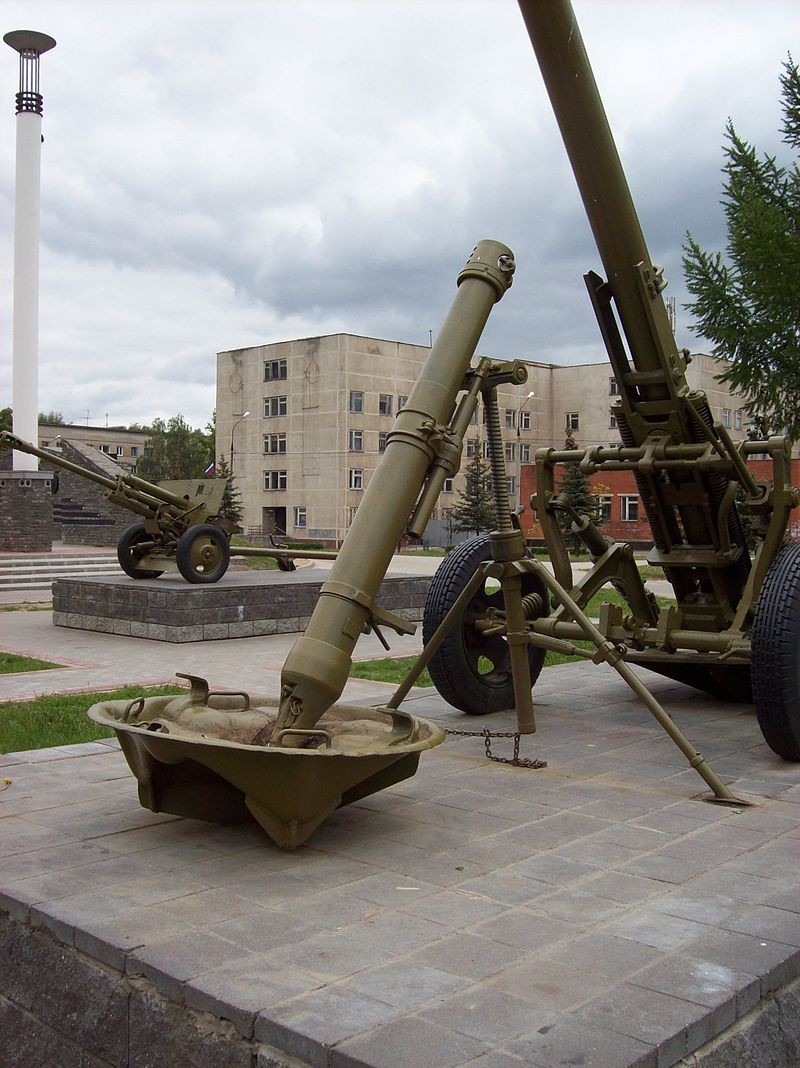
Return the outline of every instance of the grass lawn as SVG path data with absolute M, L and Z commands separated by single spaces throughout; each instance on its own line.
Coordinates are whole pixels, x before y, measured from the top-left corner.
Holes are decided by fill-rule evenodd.
M 61 665 L 18 654 L 4 652 L 0 651 L 0 674 L 6 674 L 54 669 L 63 665 Z
M 0 704 L 0 753 L 18 752 L 47 747 L 74 744 L 111 736 L 113 732 L 98 725 L 87 717 L 86 712 L 91 705 L 100 701 L 116 699 L 131 699 L 141 696 L 154 696 L 187 693 L 184 687 L 169 685 L 145 689 L 135 686 L 128 686 L 109 692 L 97 692 L 68 695 L 53 694 L 26 701 L 13 701 Z

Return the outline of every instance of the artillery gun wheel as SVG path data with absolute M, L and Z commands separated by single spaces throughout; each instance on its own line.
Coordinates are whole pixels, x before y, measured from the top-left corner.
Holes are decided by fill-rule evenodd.
M 800 761 L 800 542 L 792 542 L 783 548 L 769 567 L 757 603 L 752 632 L 752 677 L 755 706 L 759 724 L 767 744 L 780 756 L 791 761 Z
M 144 542 L 152 544 L 153 536 L 147 532 L 143 523 L 138 523 L 132 525 L 124 531 L 118 542 L 117 553 L 118 562 L 125 573 L 133 579 L 149 579 L 156 578 L 162 575 L 163 571 L 144 569 L 137 566 L 147 551 L 137 547 Z
M 475 623 L 492 609 L 503 610 L 503 596 L 500 588 L 479 588 L 430 661 L 428 668 L 437 690 L 448 703 L 470 715 L 481 715 L 515 707 L 509 647 L 501 635 L 487 636 L 475 627 Z M 483 535 L 469 540 L 456 547 L 445 559 L 436 572 L 428 591 L 423 619 L 423 640 L 427 643 L 480 565 L 491 558 L 490 537 Z M 547 594 L 541 580 L 526 572 L 522 577 L 522 596 L 538 593 L 547 605 Z M 540 673 L 545 655 L 544 650 L 529 646 L 528 655 L 532 686 Z
M 175 555 L 176 564 L 180 573 L 188 582 L 196 584 L 209 584 L 218 581 L 227 571 L 230 560 L 230 549 L 228 539 L 224 531 L 211 524 L 198 524 L 190 527 L 182 534 L 177 543 Z

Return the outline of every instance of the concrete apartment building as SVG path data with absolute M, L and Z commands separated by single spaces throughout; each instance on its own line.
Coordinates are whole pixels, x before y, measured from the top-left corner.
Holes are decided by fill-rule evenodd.
M 38 427 L 39 448 L 59 448 L 59 438 L 85 445 L 89 445 L 109 456 L 128 472 L 133 473 L 139 458 L 142 454 L 149 435 L 144 431 L 130 430 L 125 426 L 100 427 L 78 424 L 50 424 L 40 423 Z
M 429 352 L 429 347 L 347 334 L 335 334 L 219 352 L 217 364 L 217 455 L 231 457 L 242 499 L 245 528 L 284 533 L 293 538 L 338 544 L 344 537 L 382 453 L 399 407 L 403 405 Z M 531 479 L 525 472 L 539 447 L 562 446 L 568 429 L 579 446 L 620 443 L 610 408 L 615 403 L 616 387 L 608 362 L 562 366 L 524 360 L 530 374 L 525 385 L 501 387 L 498 397 L 512 503 L 520 503 L 520 484 L 525 488 Z M 747 421 L 742 402 L 716 380 L 721 362 L 707 355 L 696 355 L 687 370 L 690 387 L 706 391 L 714 416 L 729 427 L 735 441 L 746 435 Z M 439 545 L 453 540 L 446 515 L 463 487 L 465 465 L 476 448 L 484 448 L 486 437 L 480 412 L 467 439 L 461 473 L 447 483 L 426 534 L 426 542 Z M 616 516 L 622 507 L 621 496 L 636 496 L 632 477 L 630 486 L 617 487 L 609 507 Z M 625 505 L 633 515 L 634 504 Z

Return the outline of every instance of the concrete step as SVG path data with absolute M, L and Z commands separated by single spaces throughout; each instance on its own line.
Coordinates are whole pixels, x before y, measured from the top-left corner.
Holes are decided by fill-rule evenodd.
M 67 577 L 74 578 L 89 578 L 103 576 L 117 576 L 122 572 L 114 553 L 89 554 L 34 554 L 15 557 L 0 557 L 0 592 L 49 589 L 54 579 Z

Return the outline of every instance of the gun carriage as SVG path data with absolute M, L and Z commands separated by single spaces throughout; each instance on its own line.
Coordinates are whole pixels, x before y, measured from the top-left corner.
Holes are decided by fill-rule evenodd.
M 282 669 L 280 698 L 212 694 L 199 678 L 186 698 L 103 703 L 89 710 L 93 718 L 117 731 L 147 807 L 205 818 L 238 819 L 246 806 L 280 845 L 295 847 L 335 808 L 414 773 L 421 751 L 444 740 L 440 728 L 400 712 L 401 703 L 426 664 L 444 699 L 472 716 L 516 708 L 517 739 L 536 730 L 532 691 L 547 649 L 608 663 L 626 682 L 721 802 L 740 804 L 632 669 L 634 663 L 727 697 L 753 697 L 764 738 L 784 759 L 800 760 L 800 542 L 785 542 L 789 514 L 800 498 L 789 482 L 789 442 L 778 436 L 737 447 L 712 415 L 704 393 L 690 391 L 686 378 L 687 354 L 677 349 L 662 296 L 665 279 L 650 259 L 569 0 L 519 0 L 607 275 L 586 274 L 587 289 L 620 391 L 616 412 L 622 442 L 619 447 L 538 451 L 535 506 L 551 556 L 552 571 L 527 553 L 518 517 L 510 510 L 495 387 L 502 382 L 525 382 L 524 365 L 472 359 L 489 312 L 511 284 L 515 260 L 506 245 L 482 240 L 459 275 L 457 296 L 389 440 L 304 634 L 298 638 Z M 346 683 L 356 642 L 363 632 L 411 632 L 414 626 L 380 607 L 374 599 L 401 534 L 422 534 L 443 485 L 459 468 L 464 437 L 481 396 L 485 408 L 497 523 L 491 535 L 464 543 L 446 558 L 431 584 L 423 626 L 424 652 L 386 705 L 368 712 L 337 704 Z M 660 610 L 642 580 L 630 545 L 609 540 L 556 486 L 556 467 L 578 461 L 585 471 L 632 471 L 655 539 L 650 562 L 662 567 L 675 592 L 676 605 Z M 593 560 L 590 570 L 576 581 L 557 517 L 563 511 Z M 628 610 L 606 604 L 596 622 L 585 614 L 592 595 L 609 583 L 624 596 Z M 754 452 L 770 456 L 774 480 L 754 479 L 745 462 Z M 751 559 L 738 508 L 747 511 L 759 536 Z

